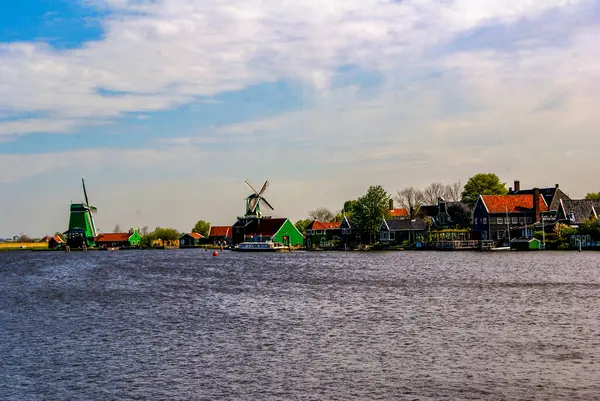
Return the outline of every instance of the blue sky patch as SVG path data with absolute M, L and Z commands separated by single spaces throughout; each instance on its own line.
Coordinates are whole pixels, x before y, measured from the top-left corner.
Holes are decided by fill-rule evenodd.
M 8 0 L 3 3 L 0 15 L 0 42 L 37 41 L 45 42 L 58 49 L 67 49 L 80 47 L 84 42 L 101 39 L 103 34 L 101 18 L 107 14 L 97 9 L 85 7 L 77 1 L 59 0 Z

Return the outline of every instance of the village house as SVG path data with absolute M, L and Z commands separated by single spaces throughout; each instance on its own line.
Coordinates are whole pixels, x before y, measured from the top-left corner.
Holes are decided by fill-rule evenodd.
M 470 206 L 462 202 L 447 202 L 444 198 L 439 198 L 436 205 L 427 205 L 421 206 L 416 216 L 422 218 L 427 217 L 431 219 L 435 229 L 456 228 L 466 228 L 471 226 L 472 210 Z
M 541 213 L 546 212 L 548 207 L 544 198 L 536 187 L 531 194 L 509 195 L 480 195 L 473 209 L 473 235 L 474 239 L 501 241 L 515 236 L 522 237 L 532 237 L 534 224 L 540 220 Z M 511 234 L 514 230 L 515 234 Z
M 341 235 L 340 222 L 332 222 L 324 223 L 314 219 L 306 228 L 306 234 L 305 245 L 307 249 L 322 248 L 333 248 L 341 245 Z
M 201 240 L 205 238 L 204 236 L 198 233 L 192 232 L 188 233 L 186 233 L 179 237 L 179 240 L 180 248 L 186 248 L 199 246 L 201 242 Z
M 401 244 L 406 241 L 407 243 L 423 242 L 429 227 L 427 222 L 422 218 L 415 219 L 395 219 L 383 220 L 380 229 L 380 242 L 391 245 Z
M 53 235 L 55 236 L 50 237 L 48 241 L 43 241 L 48 243 L 48 248 L 51 249 L 56 249 L 62 247 L 66 244 L 64 240 L 59 236 L 57 235 Z
M 356 223 L 344 216 L 340 224 L 340 233 L 342 240 L 341 246 L 349 249 L 353 249 L 365 245 L 369 245 L 375 242 L 377 238 L 373 238 L 370 234 L 363 229 L 359 227 Z
M 232 226 L 211 226 L 209 231 L 208 238 L 208 242 L 214 245 L 223 244 L 231 244 L 232 240 L 232 235 L 233 231 Z
M 232 241 L 233 245 L 249 241 L 270 241 L 276 243 L 281 243 L 287 246 L 300 246 L 304 244 L 304 237 L 293 224 L 286 218 L 272 218 L 268 217 L 261 218 L 247 217 L 245 218 L 238 218 L 238 220 L 232 227 L 233 231 L 232 236 Z
M 107 233 L 99 234 L 94 240 L 95 244 L 99 247 L 112 248 L 130 248 L 139 247 L 141 244 L 142 237 L 140 233 L 139 235 L 138 229 L 131 229 L 125 233 Z
M 600 201 L 596 200 L 580 199 L 582 200 L 572 200 L 560 200 L 556 220 L 561 223 L 578 226 L 582 224 L 587 220 L 591 218 L 596 220 L 600 214 Z

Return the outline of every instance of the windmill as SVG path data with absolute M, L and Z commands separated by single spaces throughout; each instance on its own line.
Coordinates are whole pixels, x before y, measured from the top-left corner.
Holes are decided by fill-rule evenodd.
M 71 203 L 70 210 L 69 226 L 68 230 L 64 233 L 67 237 L 67 242 L 71 248 L 76 248 L 87 246 L 93 246 L 95 237 L 98 235 L 93 216 L 97 209 L 95 206 L 90 205 L 84 180 L 82 177 L 82 185 L 85 201 L 80 203 Z
M 275 210 L 271 205 L 263 196 L 270 182 L 265 181 L 260 191 L 256 191 L 246 179 L 245 182 L 248 186 L 254 193 L 250 195 L 246 198 L 246 217 L 252 217 L 261 218 L 262 214 L 260 210 L 260 202 L 264 203 L 266 206 L 272 210 Z
M 93 214 L 97 212 L 97 208 L 94 206 L 90 205 L 85 185 L 85 181 L 82 177 L 82 186 L 84 194 L 85 200 L 85 205 L 88 210 L 91 229 L 94 239 L 98 234 L 93 217 Z

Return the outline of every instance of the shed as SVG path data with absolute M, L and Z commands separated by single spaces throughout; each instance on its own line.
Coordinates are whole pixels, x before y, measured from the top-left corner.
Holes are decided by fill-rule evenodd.
M 523 251 L 540 250 L 541 248 L 541 241 L 535 238 L 518 238 L 511 241 L 511 249 Z

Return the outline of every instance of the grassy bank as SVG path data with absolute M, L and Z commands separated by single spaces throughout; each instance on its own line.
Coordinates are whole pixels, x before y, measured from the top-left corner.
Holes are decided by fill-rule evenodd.
M 17 243 L 11 242 L 9 243 L 0 243 L 0 251 L 26 250 L 35 250 L 48 249 L 48 243 Z

